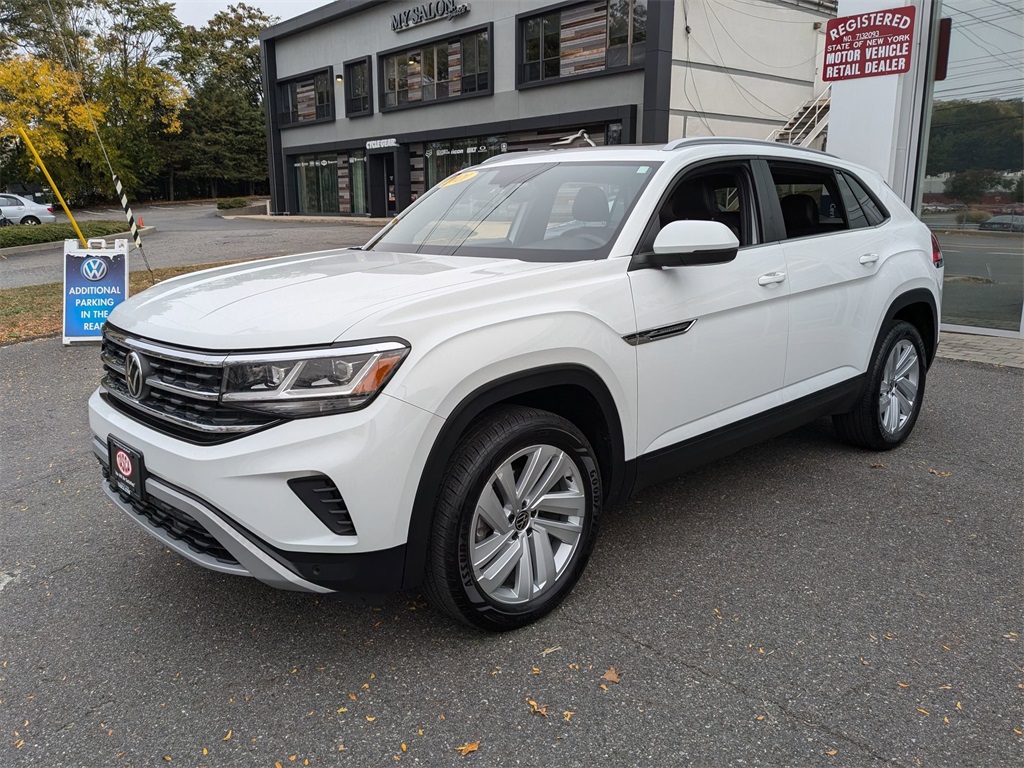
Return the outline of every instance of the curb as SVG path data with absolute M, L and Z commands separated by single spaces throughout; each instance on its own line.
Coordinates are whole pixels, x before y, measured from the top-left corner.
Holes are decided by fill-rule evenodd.
M 4 248 L 0 248 L 0 258 L 6 258 L 12 255 L 42 251 L 49 249 L 56 246 L 62 246 L 63 241 L 50 241 L 50 242 Z M 113 239 L 125 239 L 132 240 L 132 233 L 128 231 L 104 236 L 102 239 L 110 240 Z M 139 234 L 150 233 L 156 231 L 156 226 L 146 226 L 139 228 Z

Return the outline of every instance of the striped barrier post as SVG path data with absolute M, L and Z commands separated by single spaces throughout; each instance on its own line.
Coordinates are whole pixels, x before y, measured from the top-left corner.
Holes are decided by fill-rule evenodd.
M 116 174 L 113 174 L 113 180 L 115 184 L 116 190 L 128 221 L 131 233 L 137 248 L 142 250 L 142 243 L 137 224 L 120 180 Z

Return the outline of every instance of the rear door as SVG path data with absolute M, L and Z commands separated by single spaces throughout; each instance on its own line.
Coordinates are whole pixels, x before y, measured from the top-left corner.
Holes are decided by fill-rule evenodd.
M 628 272 L 639 332 L 629 339 L 637 348 L 638 384 L 638 453 L 653 453 L 782 404 L 789 317 L 785 259 L 779 243 L 766 241 L 750 160 L 737 159 L 690 168 L 674 180 L 637 250 L 648 251 L 659 228 L 671 221 L 683 219 L 714 219 L 733 229 L 742 245 L 734 261 L 724 264 L 658 269 L 641 269 Z
M 889 297 L 877 274 L 888 259 L 901 250 L 898 241 L 886 235 L 884 224 L 889 215 L 856 177 L 848 172 L 815 163 L 767 160 L 768 180 L 772 186 L 766 192 L 777 211 L 782 230 L 778 234 L 785 255 L 790 291 L 789 342 L 785 375 L 785 397 L 786 403 L 853 378 L 865 371 L 875 340 L 877 322 Z

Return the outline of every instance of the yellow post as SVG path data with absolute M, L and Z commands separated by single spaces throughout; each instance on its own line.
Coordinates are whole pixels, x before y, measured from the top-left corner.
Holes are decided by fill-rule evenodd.
M 18 126 L 18 131 L 25 142 L 34 158 L 57 197 L 65 213 L 68 217 L 84 249 L 88 247 L 87 241 L 70 211 L 57 186 L 48 172 L 42 160 L 29 138 L 26 131 L 22 128 Z

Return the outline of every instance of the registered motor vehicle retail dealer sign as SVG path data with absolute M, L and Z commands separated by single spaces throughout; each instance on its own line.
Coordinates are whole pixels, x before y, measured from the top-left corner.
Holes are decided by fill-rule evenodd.
M 904 73 L 910 70 L 916 8 L 912 6 L 831 19 L 827 24 L 824 55 L 823 80 L 827 82 Z
M 103 239 L 90 240 L 86 249 L 78 249 L 78 240 L 65 240 L 64 273 L 63 344 L 84 341 L 100 341 L 103 324 L 112 310 L 128 297 L 127 240 L 116 240 L 111 249 Z

